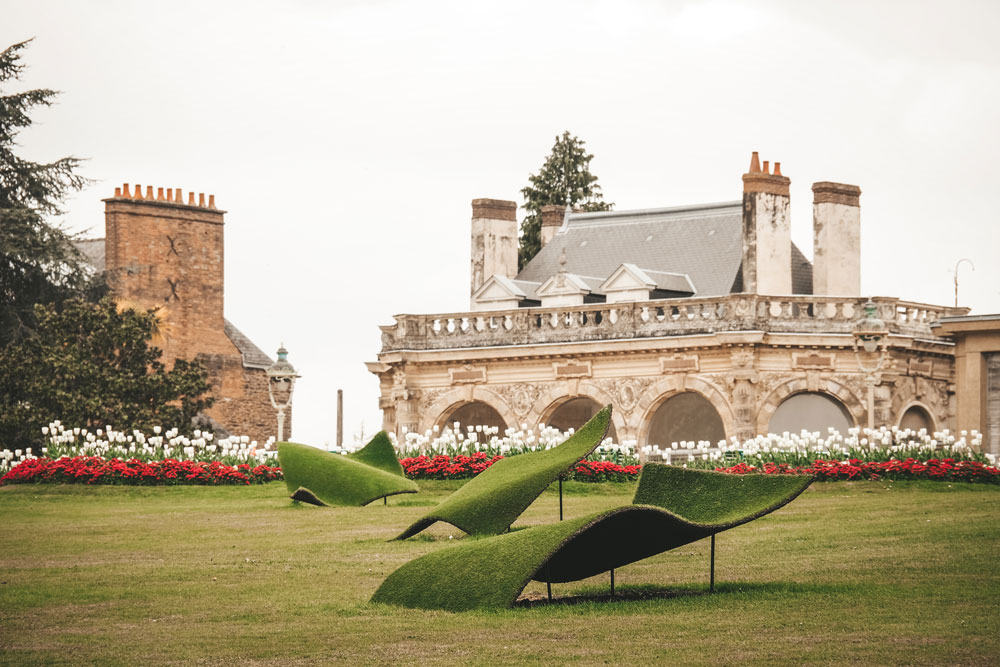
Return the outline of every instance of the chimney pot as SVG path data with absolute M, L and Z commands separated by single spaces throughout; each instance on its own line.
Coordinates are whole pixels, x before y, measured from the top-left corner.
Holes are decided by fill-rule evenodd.
M 174 201 L 177 203 L 183 203 L 183 198 L 182 189 L 176 187 L 175 192 L 175 197 Z
M 166 201 L 171 202 L 173 201 L 173 189 L 171 188 L 167 188 L 166 191 Z
M 148 184 L 146 191 L 146 199 L 151 200 L 153 200 L 153 186 L 149 185 Z
M 164 188 L 160 187 L 158 187 L 157 194 L 157 201 L 163 201 L 164 199 Z
M 760 164 L 759 162 L 758 151 L 753 151 L 749 171 L 749 173 L 756 173 L 760 172 Z
M 116 198 L 120 198 L 121 196 L 121 187 L 116 187 L 114 197 Z
M 193 192 L 189 192 L 188 205 L 191 206 L 195 206 L 195 196 Z
M 769 165 L 769 161 L 765 160 L 763 163 L 763 168 L 762 170 L 764 174 L 769 174 L 770 172 Z
M 124 183 L 122 187 L 122 197 L 125 198 L 131 198 L 131 196 L 130 187 L 128 183 Z
M 215 199 L 215 195 L 210 193 L 208 202 L 208 206 L 211 210 L 216 208 Z
M 204 208 L 206 204 L 205 199 L 205 194 L 203 193 L 199 193 L 199 203 L 198 205 L 203 208 Z
M 774 168 L 773 175 L 779 176 L 781 175 L 780 166 L 781 162 L 775 162 L 774 164 Z
M 141 188 L 143 187 L 139 184 L 136 184 L 134 198 L 137 199 L 143 199 L 142 192 Z

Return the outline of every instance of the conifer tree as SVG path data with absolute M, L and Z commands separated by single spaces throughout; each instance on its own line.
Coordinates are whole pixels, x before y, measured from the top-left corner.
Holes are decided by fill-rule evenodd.
M 546 205 L 567 205 L 587 211 L 605 211 L 613 208 L 613 203 L 604 202 L 597 177 L 590 173 L 589 165 L 594 156 L 586 152 L 584 146 L 585 142 L 565 131 L 561 136 L 557 136 L 551 152 L 538 173 L 529 176 L 529 185 L 520 191 L 526 202 L 522 207 L 528 214 L 522 222 L 519 252 L 519 269 L 540 251 L 541 208 Z
M 9 82 L 18 80 L 24 68 L 20 52 L 29 44 L 30 40 L 11 45 L 0 54 L 0 347 L 29 335 L 34 327 L 34 304 L 60 302 L 71 296 L 78 296 L 93 288 L 91 272 L 82 254 L 72 243 L 73 238 L 60 227 L 46 220 L 61 213 L 60 206 L 68 194 L 83 187 L 88 181 L 77 173 L 81 160 L 67 156 L 50 163 L 38 163 L 18 157 L 15 153 L 17 133 L 33 124 L 29 111 L 38 106 L 50 106 L 57 95 L 56 91 L 43 88 L 8 94 L 5 89 Z

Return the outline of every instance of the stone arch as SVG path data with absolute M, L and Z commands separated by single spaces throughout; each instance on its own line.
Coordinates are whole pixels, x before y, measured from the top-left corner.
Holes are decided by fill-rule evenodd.
M 935 429 L 945 427 L 949 422 L 948 400 L 939 398 L 943 392 L 935 391 L 939 383 L 931 379 L 918 376 L 904 376 L 896 380 L 891 402 L 892 418 L 893 423 L 898 425 L 906 411 L 917 404 L 928 413 Z
M 708 400 L 722 421 L 725 434 L 727 438 L 735 432 L 735 422 L 732 408 L 727 398 L 716 386 L 697 376 L 669 376 L 660 380 L 646 390 L 632 413 L 640 417 L 635 429 L 639 436 L 639 447 L 647 445 L 648 433 L 656 412 L 667 400 L 679 394 L 687 392 L 695 393 Z
M 443 394 L 430 404 L 421 417 L 421 431 L 432 429 L 435 425 L 440 427 L 444 425 L 451 414 L 460 407 L 477 402 L 483 403 L 497 412 L 508 427 L 515 427 L 519 423 L 513 411 L 504 399 L 498 394 L 484 387 L 476 385 L 470 385 L 449 390 Z
M 574 398 L 589 398 L 601 408 L 609 404 L 613 405 L 612 416 L 612 423 L 609 431 L 618 443 L 620 438 L 628 438 L 628 428 L 621 411 L 615 403 L 614 399 L 608 392 L 589 380 L 571 381 L 576 386 L 570 386 L 567 392 L 566 382 L 558 382 L 547 387 L 538 397 L 529 413 L 528 418 L 532 424 L 548 423 L 547 420 L 561 405 Z
M 844 407 L 853 421 L 853 426 L 857 426 L 866 422 L 866 404 L 846 386 L 832 379 L 825 380 L 821 388 L 810 388 L 808 381 L 804 377 L 790 380 L 776 387 L 763 401 L 757 415 L 756 425 L 757 433 L 762 434 L 768 433 L 768 426 L 774 413 L 780 404 L 794 395 L 804 393 L 824 394 L 839 401 Z
M 911 410 L 918 410 L 924 413 L 924 415 L 929 423 L 927 425 L 927 432 L 932 433 L 936 431 L 938 427 L 938 421 L 935 419 L 933 410 L 927 405 L 919 401 L 913 400 L 904 406 L 898 413 L 896 424 L 897 428 L 904 428 L 903 424 Z

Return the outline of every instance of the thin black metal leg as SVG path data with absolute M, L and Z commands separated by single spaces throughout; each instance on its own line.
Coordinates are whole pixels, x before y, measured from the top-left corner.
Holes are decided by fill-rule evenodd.
M 562 479 L 561 475 L 558 480 L 559 490 L 559 520 L 562 521 L 563 519 L 563 498 Z
M 711 546 L 710 569 L 710 593 L 714 593 L 715 569 L 715 548 L 716 542 L 715 533 L 711 537 Z
M 612 597 L 615 595 L 615 571 L 613 567 L 610 571 L 610 593 Z
M 547 590 L 548 600 L 550 602 L 552 602 L 552 593 L 551 582 L 546 582 L 547 586 Z
M 387 496 L 383 496 L 384 504 L 385 505 L 387 506 Z

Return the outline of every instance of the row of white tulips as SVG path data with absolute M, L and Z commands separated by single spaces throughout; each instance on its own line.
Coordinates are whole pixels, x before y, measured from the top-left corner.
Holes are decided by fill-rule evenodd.
M 41 457 L 52 458 L 86 456 L 153 461 L 168 459 L 202 461 L 220 461 L 231 464 L 242 463 L 252 464 L 273 463 L 274 451 L 270 448 L 275 439 L 271 438 L 262 445 L 245 435 L 216 438 L 213 432 L 194 430 L 192 436 L 182 435 L 177 428 L 164 429 L 155 425 L 150 436 L 138 430 L 120 431 L 110 426 L 92 432 L 84 428 L 69 428 L 57 420 L 41 429 L 47 443 L 37 453 L 31 449 L 0 450 L 0 473 L 5 472 L 25 460 Z
M 446 455 L 450 456 L 469 455 L 475 452 L 484 452 L 490 456 L 498 455 L 509 456 L 552 448 L 562 443 L 576 431 L 572 428 L 565 432 L 544 424 L 533 429 L 524 424 L 517 428 L 508 428 L 501 434 L 498 427 L 480 425 L 463 428 L 457 422 L 443 428 L 435 427 L 422 433 L 404 431 L 404 438 L 400 442 L 393 433 L 388 434 L 400 457 Z M 609 436 L 594 450 L 597 458 L 619 462 L 636 462 L 636 442 L 630 439 L 616 444 Z
M 662 459 L 668 461 L 679 456 L 686 460 L 719 461 L 743 460 L 772 461 L 778 463 L 805 464 L 816 459 L 877 461 L 939 458 L 954 458 L 958 460 L 976 460 L 992 464 L 996 463 L 996 456 L 981 452 L 983 436 L 977 431 L 962 431 L 956 434 L 947 429 L 931 433 L 924 429 L 916 430 L 882 427 L 875 429 L 853 427 L 845 435 L 830 427 L 825 437 L 821 432 L 803 431 L 797 434 L 791 433 L 760 435 L 744 441 L 733 438 L 713 444 L 707 441 L 672 443 L 670 447 L 648 446 L 642 448 L 641 453 L 646 460 Z
M 976 431 L 962 431 L 957 434 L 947 430 L 930 433 L 925 429 L 915 430 L 882 427 L 873 429 L 854 427 L 844 434 L 830 428 L 827 433 L 804 431 L 797 433 L 768 434 L 741 441 L 735 437 L 713 443 L 705 440 L 672 442 L 669 446 L 649 445 L 637 449 L 634 439 L 616 443 L 608 437 L 595 452 L 597 458 L 633 463 L 639 460 L 686 461 L 690 460 L 717 461 L 739 459 L 765 459 L 777 462 L 804 463 L 820 458 L 831 460 L 857 459 L 872 461 L 912 458 L 941 458 L 972 459 L 994 464 L 997 458 L 990 454 L 981 454 L 982 434 Z M 469 426 L 463 428 L 456 423 L 443 429 L 436 427 L 423 433 L 405 432 L 402 442 L 389 434 L 400 456 L 468 455 L 477 451 L 507 456 L 555 447 L 572 434 L 574 429 L 564 432 L 543 424 L 533 429 L 524 423 L 518 428 L 507 428 L 501 435 L 499 427 Z

